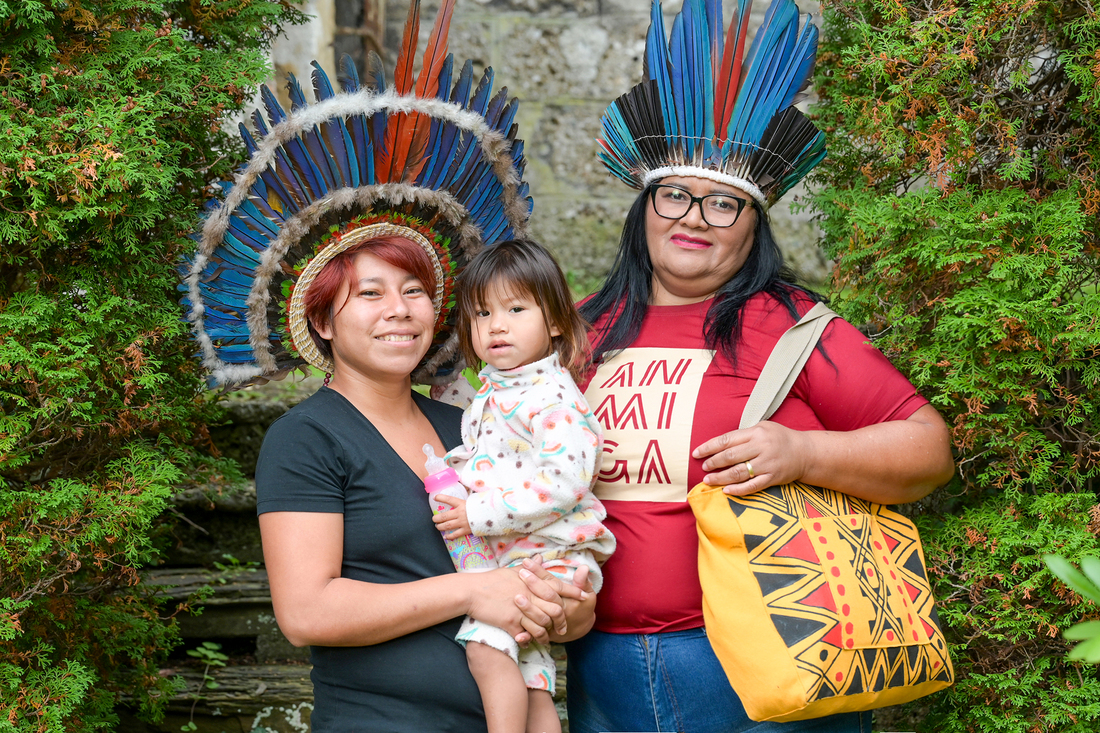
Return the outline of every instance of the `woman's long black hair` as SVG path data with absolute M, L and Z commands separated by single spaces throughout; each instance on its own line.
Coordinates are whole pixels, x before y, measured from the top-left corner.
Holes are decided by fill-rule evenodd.
M 592 324 L 606 314 L 609 318 L 597 331 L 592 358 L 595 363 L 603 361 L 605 354 L 626 348 L 637 338 L 652 294 L 652 266 L 646 238 L 646 208 L 649 204 L 651 187 L 646 187 L 636 199 L 627 215 L 616 259 L 602 288 L 580 307 L 581 314 Z M 746 302 L 757 293 L 766 292 L 782 303 L 796 322 L 799 318 L 793 296 L 797 293 L 817 302 L 824 298 L 799 285 L 793 271 L 785 265 L 783 256 L 773 237 L 768 216 L 753 202 L 757 215 L 754 230 L 754 244 L 742 268 L 718 290 L 707 314 L 704 335 L 707 348 L 718 351 L 736 364 L 736 349 L 741 333 L 741 312 Z

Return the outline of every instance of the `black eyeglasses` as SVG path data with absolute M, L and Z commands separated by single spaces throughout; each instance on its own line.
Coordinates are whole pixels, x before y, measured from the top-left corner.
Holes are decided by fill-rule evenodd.
M 710 226 L 721 228 L 730 227 L 737 221 L 742 211 L 751 202 L 731 194 L 710 194 L 700 197 L 693 196 L 687 191 L 676 186 L 665 184 L 659 184 L 651 188 L 651 194 L 654 210 L 660 217 L 672 220 L 678 220 L 686 216 L 694 204 L 698 203 L 704 221 Z

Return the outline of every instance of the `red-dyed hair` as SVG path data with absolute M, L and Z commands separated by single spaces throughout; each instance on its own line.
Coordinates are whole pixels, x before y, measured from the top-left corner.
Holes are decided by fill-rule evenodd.
M 310 334 L 318 348 L 327 357 L 332 359 L 331 344 L 316 332 L 313 323 L 329 323 L 348 300 L 336 307 L 335 301 L 341 287 L 345 283 L 352 289 L 357 280 L 353 261 L 358 254 L 368 253 L 413 275 L 421 281 L 429 295 L 434 298 L 436 287 L 436 278 L 431 259 L 420 245 L 402 237 L 390 235 L 364 241 L 337 255 L 322 268 L 304 295 L 303 304 Z

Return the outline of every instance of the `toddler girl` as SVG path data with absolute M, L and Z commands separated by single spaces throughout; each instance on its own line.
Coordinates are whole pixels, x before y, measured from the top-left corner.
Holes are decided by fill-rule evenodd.
M 463 445 L 449 452 L 447 459 L 471 494 L 467 500 L 438 497 L 455 508 L 434 517 L 448 538 L 472 534 L 488 538 L 500 566 L 518 565 L 526 558 L 541 555 L 545 567 L 568 583 L 577 569 L 586 566 L 595 591 L 603 584 L 599 565 L 613 552 L 615 539 L 601 523 L 607 512 L 590 491 L 602 453 L 601 427 L 574 381 L 586 367 L 587 327 L 573 305 L 564 276 L 549 252 L 534 242 L 509 241 L 487 247 L 469 263 L 458 286 L 457 307 L 460 344 L 469 363 L 487 362 L 480 375 L 483 384 L 462 419 Z M 466 618 L 457 638 L 466 645 L 468 661 L 482 695 L 490 733 L 561 731 L 552 699 L 556 667 L 547 647 L 533 642 L 521 650 L 506 631 Z

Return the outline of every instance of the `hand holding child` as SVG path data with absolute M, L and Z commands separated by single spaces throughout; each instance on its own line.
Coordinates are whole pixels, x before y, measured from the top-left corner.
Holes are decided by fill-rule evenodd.
M 445 538 L 449 540 L 457 539 L 473 533 L 466 512 L 466 500 L 442 494 L 435 496 L 435 500 L 453 507 L 451 510 L 439 513 L 433 516 L 433 520 L 440 531 L 445 532 Z

